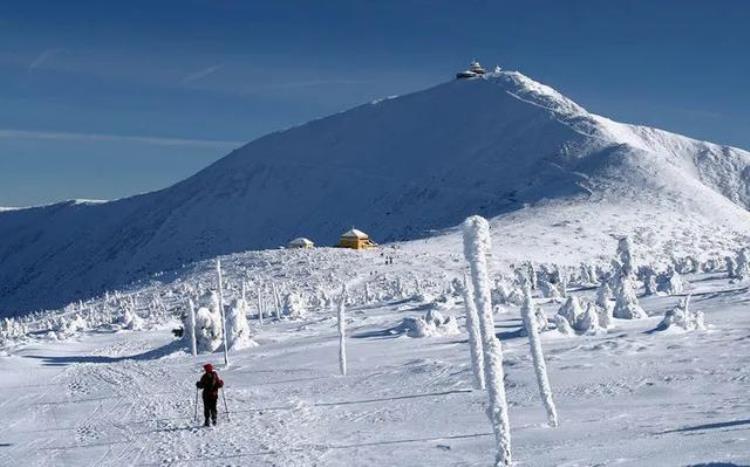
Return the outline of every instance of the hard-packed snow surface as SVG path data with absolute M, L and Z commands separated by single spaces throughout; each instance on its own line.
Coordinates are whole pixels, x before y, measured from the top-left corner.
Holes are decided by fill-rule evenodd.
M 618 123 L 589 113 L 556 91 L 517 72 L 500 71 L 474 79 L 453 81 L 416 93 L 372 103 L 255 140 L 192 177 L 165 190 L 106 203 L 74 202 L 0 212 L 0 316 L 63 304 L 120 287 L 158 271 L 173 271 L 195 260 L 226 253 L 283 245 L 302 234 L 320 245 L 331 245 L 354 224 L 377 242 L 446 236 L 413 246 L 413 253 L 460 246 L 460 238 L 452 228 L 472 213 L 492 218 L 493 243 L 499 247 L 497 261 L 539 260 L 561 262 L 594 259 L 610 249 L 611 235 L 629 234 L 654 255 L 719 252 L 734 246 L 750 227 L 748 173 L 750 152 L 698 141 L 656 129 Z
M 221 353 L 190 355 L 184 341 L 172 335 L 176 320 L 141 331 L 105 329 L 80 332 L 62 341 L 38 336 L 10 348 L 0 359 L 3 422 L 0 426 L 0 465 L 33 466 L 207 465 L 360 466 L 386 465 L 487 466 L 495 456 L 495 440 L 485 411 L 487 394 L 474 389 L 461 299 L 440 309 L 443 315 L 458 319 L 463 334 L 416 339 L 386 331 L 405 316 L 420 316 L 426 307 L 420 298 L 372 298 L 372 304 L 357 303 L 362 283 L 349 283 L 351 301 L 346 310 L 348 376 L 340 376 L 338 330 L 335 306 L 312 309 L 301 319 L 266 320 L 262 328 L 250 310 L 250 326 L 258 346 L 230 352 L 230 367 L 217 369 L 224 380 L 230 421 L 221 407 L 218 427 L 203 428 L 193 421 L 195 385 L 204 362 L 220 363 Z M 531 355 L 517 306 L 506 303 L 506 312 L 495 315 L 495 333 L 502 340 L 515 465 L 539 467 L 609 465 L 636 466 L 739 465 L 750 464 L 748 384 L 750 380 L 750 315 L 747 308 L 750 295 L 746 284 L 730 281 L 724 272 L 685 275 L 692 293 L 689 308 L 703 313 L 707 329 L 684 332 L 657 332 L 662 316 L 679 304 L 681 296 L 644 296 L 640 303 L 650 317 L 638 320 L 616 320 L 608 333 L 565 337 L 550 330 L 539 335 L 561 426 L 550 429 L 540 398 Z M 223 260 L 230 286 L 251 264 L 247 256 Z M 534 298 L 551 320 L 560 305 L 534 293 Z M 286 263 L 309 260 L 316 252 L 284 252 Z M 389 266 L 391 274 L 406 278 L 419 259 L 412 264 Z M 572 288 L 568 293 L 586 300 L 594 300 L 594 288 Z M 189 276 L 195 284 L 208 279 L 215 268 L 208 261 L 204 271 Z M 386 268 L 369 252 L 373 261 L 367 273 Z M 168 285 L 149 290 L 167 295 Z M 291 269 L 287 270 L 301 284 L 303 276 Z

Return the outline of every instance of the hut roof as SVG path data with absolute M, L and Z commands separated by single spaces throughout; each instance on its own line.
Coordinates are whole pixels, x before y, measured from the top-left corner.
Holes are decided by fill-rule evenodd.
M 351 229 L 340 236 L 343 238 L 348 238 L 367 239 L 370 237 L 365 233 L 361 231 L 354 228 Z
M 292 245 L 311 245 L 315 244 L 309 239 L 304 237 L 299 237 L 292 240 L 287 244 Z

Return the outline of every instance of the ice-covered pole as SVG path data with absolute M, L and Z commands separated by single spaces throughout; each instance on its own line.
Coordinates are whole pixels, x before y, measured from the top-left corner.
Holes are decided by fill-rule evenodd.
M 511 436 L 504 380 L 502 347 L 494 332 L 494 321 L 491 300 L 491 289 L 487 256 L 491 248 L 491 242 L 488 222 L 480 216 L 470 216 L 463 224 L 464 252 L 470 268 L 474 297 L 479 319 L 479 326 L 483 348 L 485 381 L 489 400 L 488 415 L 492 424 L 495 436 L 497 452 L 495 462 L 495 467 L 511 466 Z
M 527 332 L 532 359 L 542 401 L 547 413 L 548 420 L 551 427 L 558 427 L 558 418 L 547 373 L 546 364 L 541 345 L 538 327 L 535 315 L 534 306 L 529 279 L 523 276 L 522 283 L 524 298 L 523 304 L 521 310 L 524 326 Z
M 272 289 L 275 306 L 275 312 L 277 320 L 281 320 L 281 298 L 277 288 L 275 282 L 272 282 Z
M 339 299 L 337 308 L 339 340 L 339 363 L 341 375 L 346 377 L 347 371 L 346 339 L 345 341 L 346 334 L 345 323 L 345 309 L 348 291 L 345 283 L 342 287 L 341 295 Z
M 461 290 L 465 306 L 466 320 L 466 326 L 468 337 L 473 374 L 473 381 L 475 389 L 485 390 L 484 365 L 484 360 L 482 350 L 482 345 L 481 336 L 479 328 L 479 319 L 471 288 L 467 281 L 466 275 L 463 279 L 463 285 Z
M 227 332 L 226 320 L 223 299 L 223 283 L 221 265 L 220 259 L 217 258 L 216 264 L 218 284 L 218 303 L 221 316 L 222 324 L 222 332 L 224 352 L 224 361 L 225 365 L 228 365 L 228 355 Z
M 262 292 L 262 287 L 258 286 L 257 297 L 257 302 L 258 314 L 259 326 L 263 326 L 263 313 Z
M 196 328 L 195 309 L 194 304 L 192 299 L 188 299 L 189 310 L 190 318 L 189 316 L 190 329 L 191 351 L 192 355 L 195 356 L 197 355 L 197 350 L 196 333 L 195 326 Z

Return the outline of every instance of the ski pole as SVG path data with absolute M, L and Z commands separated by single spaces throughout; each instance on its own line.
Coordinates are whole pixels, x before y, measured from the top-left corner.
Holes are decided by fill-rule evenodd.
M 197 421 L 198 407 L 198 398 L 199 390 L 200 389 L 196 388 L 195 402 L 194 407 L 194 422 Z
M 225 392 L 223 389 L 221 392 L 225 407 L 225 411 L 227 415 L 227 421 L 230 421 L 230 418 L 227 403 L 226 399 Z

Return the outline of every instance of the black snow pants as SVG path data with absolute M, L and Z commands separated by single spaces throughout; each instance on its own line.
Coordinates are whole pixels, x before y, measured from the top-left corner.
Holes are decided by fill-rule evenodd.
M 205 424 L 207 427 L 211 420 L 215 426 L 216 425 L 217 419 L 217 405 L 218 397 L 212 397 L 209 395 L 203 397 Z

